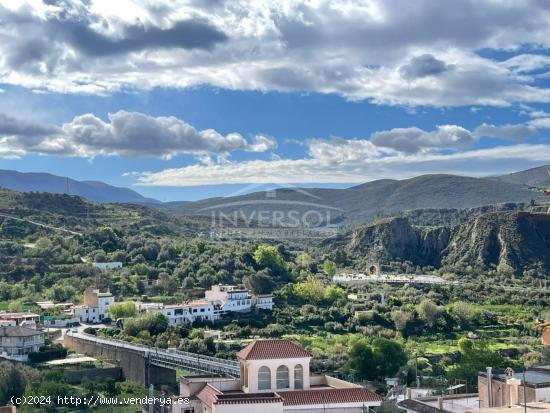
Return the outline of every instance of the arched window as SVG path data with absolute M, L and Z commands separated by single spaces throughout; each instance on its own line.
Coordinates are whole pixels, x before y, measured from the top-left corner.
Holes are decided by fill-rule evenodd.
M 294 368 L 294 388 L 297 389 L 303 389 L 303 368 L 301 364 L 297 364 Z
M 262 366 L 258 371 L 258 389 L 261 390 L 267 390 L 271 389 L 271 372 L 270 368 L 266 366 Z
M 289 388 L 289 370 L 287 366 L 282 365 L 277 368 L 276 377 L 277 385 L 277 389 L 285 389 Z

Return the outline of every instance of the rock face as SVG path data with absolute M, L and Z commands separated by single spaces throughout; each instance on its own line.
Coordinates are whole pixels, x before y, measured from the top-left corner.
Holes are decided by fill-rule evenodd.
M 348 235 L 333 241 L 330 247 L 344 246 L 351 256 L 386 261 L 407 260 L 417 265 L 447 266 L 451 269 L 463 269 L 469 266 L 479 269 L 500 268 L 508 268 L 519 274 L 528 269 L 534 269 L 545 273 L 550 271 L 550 216 L 545 214 L 532 214 L 525 212 L 496 212 L 476 216 L 452 229 L 448 227 L 413 227 L 407 218 L 394 218 L 381 221 L 374 224 L 357 228 Z
M 420 265 L 431 265 L 438 266 L 441 262 L 441 253 L 449 243 L 450 229 L 443 227 L 424 229 L 413 227 L 406 218 L 394 218 L 357 229 L 352 234 L 348 246 L 348 251 L 354 256 L 363 256 L 380 260 L 407 260 Z
M 510 266 L 517 274 L 526 269 L 540 269 L 546 271 L 550 271 L 550 216 L 545 214 L 532 214 L 524 212 L 518 213 L 494 213 L 481 215 L 472 219 L 468 222 L 454 229 L 450 243 L 444 253 L 443 265 L 455 266 L 474 265 L 480 268 L 487 268 L 493 266 Z

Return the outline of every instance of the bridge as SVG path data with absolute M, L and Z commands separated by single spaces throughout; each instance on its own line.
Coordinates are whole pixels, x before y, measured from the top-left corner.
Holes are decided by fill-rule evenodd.
M 121 340 L 99 337 L 83 333 L 67 331 L 64 340 L 64 346 L 78 352 L 107 359 L 122 368 L 125 379 L 144 385 L 155 384 L 176 384 L 176 370 L 184 370 L 202 374 L 228 376 L 236 378 L 240 377 L 240 371 L 239 362 L 201 355 L 194 353 L 156 348 L 143 345 L 129 343 Z

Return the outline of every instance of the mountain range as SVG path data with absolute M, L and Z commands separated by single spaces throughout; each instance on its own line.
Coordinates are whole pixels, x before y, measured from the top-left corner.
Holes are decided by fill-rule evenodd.
M 25 192 L 43 192 L 76 195 L 91 201 L 103 203 L 128 203 L 151 204 L 158 204 L 161 202 L 154 199 L 144 197 L 137 192 L 125 187 L 115 187 L 99 181 L 80 181 L 47 173 L 36 173 L 34 172 L 26 173 L 10 170 L 0 170 L 0 187 Z
M 103 203 L 134 203 L 162 209 L 168 213 L 180 215 L 210 216 L 214 214 L 234 215 L 238 214 L 240 218 L 254 220 L 262 214 L 279 214 L 282 218 L 281 224 L 285 226 L 285 220 L 294 213 L 301 217 L 319 215 L 327 223 L 343 225 L 371 222 L 376 219 L 398 215 L 406 211 L 429 209 L 433 210 L 472 208 L 509 203 L 529 204 L 545 199 L 540 187 L 550 186 L 550 176 L 546 165 L 537 168 L 496 177 L 479 178 L 440 174 L 430 174 L 402 180 L 382 179 L 343 189 L 311 188 L 282 188 L 229 197 L 210 198 L 193 202 L 185 201 L 162 203 L 157 200 L 145 197 L 131 189 L 113 186 L 97 181 L 79 181 L 46 173 L 25 173 L 0 169 L 0 187 L 26 192 L 66 193 L 79 196 L 91 201 Z
M 185 215 L 208 215 L 217 214 L 225 216 L 238 215 L 243 218 L 252 218 L 276 212 L 285 218 L 295 212 L 299 216 L 321 216 L 332 224 L 343 225 L 368 222 L 381 217 L 394 216 L 404 211 L 420 209 L 470 208 L 507 203 L 517 203 L 528 204 L 543 198 L 543 193 L 523 184 L 488 178 L 476 178 L 452 175 L 434 174 L 402 180 L 387 179 L 374 181 L 344 189 L 321 189 L 287 188 L 252 193 L 235 197 L 213 198 L 194 202 L 166 204 L 162 206 L 175 213 Z

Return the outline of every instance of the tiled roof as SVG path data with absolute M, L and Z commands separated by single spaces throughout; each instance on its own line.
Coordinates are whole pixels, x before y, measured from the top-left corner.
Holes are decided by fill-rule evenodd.
M 283 399 L 283 406 L 309 405 L 330 404 L 358 403 L 382 401 L 382 397 L 375 393 L 365 388 L 342 388 L 338 389 L 327 389 L 277 392 Z
M 283 399 L 279 395 L 275 393 L 266 393 L 246 394 L 241 393 L 237 394 L 230 394 L 218 395 L 215 404 L 248 404 L 271 403 L 282 403 Z
M 269 340 L 258 340 L 251 343 L 239 352 L 237 354 L 237 358 L 244 360 L 258 360 L 275 359 L 298 358 L 311 357 L 310 353 L 299 346 L 288 340 L 276 339 L 271 339 Z
M 217 400 L 217 396 L 221 394 L 223 394 L 222 393 L 213 387 L 208 384 L 200 390 L 196 395 L 196 396 L 202 403 L 210 408 L 212 408 L 213 403 Z

